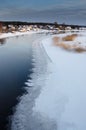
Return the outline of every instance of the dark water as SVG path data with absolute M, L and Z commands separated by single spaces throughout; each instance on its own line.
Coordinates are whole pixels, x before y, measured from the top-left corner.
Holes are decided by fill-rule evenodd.
M 32 72 L 32 51 L 31 47 L 32 39 L 31 41 L 32 37 L 31 35 L 27 36 L 21 36 L 13 38 L 5 39 L 0 40 L 0 130 L 7 130 L 8 118 L 9 116 L 13 114 L 13 107 L 17 104 L 18 100 L 17 97 L 23 94 L 25 90 L 23 88 L 25 87 L 24 82 L 28 80 L 27 79 L 31 78 L 29 77 Z

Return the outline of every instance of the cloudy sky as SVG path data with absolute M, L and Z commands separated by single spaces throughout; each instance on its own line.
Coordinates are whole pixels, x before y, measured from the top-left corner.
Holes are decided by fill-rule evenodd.
M 0 0 L 0 21 L 3 20 L 18 20 L 32 22 L 53 22 L 57 21 L 59 23 L 78 24 L 81 24 L 86 25 L 86 0 Z

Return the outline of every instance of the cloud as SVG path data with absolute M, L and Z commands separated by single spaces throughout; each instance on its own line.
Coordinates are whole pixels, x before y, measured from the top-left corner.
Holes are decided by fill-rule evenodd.
M 36 22 L 34 21 L 41 22 L 39 21 L 44 22 L 53 22 L 58 21 L 59 23 L 63 23 L 63 22 L 71 24 L 73 23 L 74 24 L 85 24 L 86 18 L 86 9 L 81 7 L 79 8 L 72 7 L 70 8 L 52 8 L 44 10 L 36 10 L 29 8 L 20 8 L 22 7 L 18 8 L 17 7 L 15 8 L 8 8 L 10 9 L 6 8 L 1 10 L 0 13 L 0 19 L 3 20 L 19 20 L 33 22 L 33 21 Z

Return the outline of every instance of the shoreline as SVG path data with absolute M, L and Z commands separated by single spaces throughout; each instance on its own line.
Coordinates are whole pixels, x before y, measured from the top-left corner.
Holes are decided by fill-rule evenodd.
M 9 33 L 1 33 L 0 35 L 0 39 L 12 37 L 25 35 L 32 34 L 40 33 L 44 33 L 53 32 L 49 30 L 40 30 L 38 31 L 33 31 L 21 32 Z
M 57 30 L 49 30 L 41 29 L 37 31 L 31 31 L 23 32 L 19 32 L 17 31 L 13 33 L 9 32 L 10 33 L 0 33 L 0 39 L 12 37 L 25 35 L 37 33 L 53 33 L 53 35 L 55 35 L 54 33 L 56 33 L 56 35 L 58 34 L 59 35 L 63 34 L 63 35 L 67 34 L 78 33 L 84 33 L 85 32 L 86 34 L 86 30 L 76 30 L 78 29 L 70 30 L 59 30 L 61 31 Z
M 69 51 L 65 51 L 62 49 L 52 44 L 52 40 L 53 36 L 43 40 L 42 43 L 44 47 L 46 52 L 52 61 L 52 62 L 48 67 L 51 73 L 50 74 L 47 79 L 45 87 L 44 87 L 36 101 L 34 109 L 37 113 L 39 113 L 44 116 L 49 118 L 50 119 L 55 120 L 59 130 L 60 128 L 61 130 L 66 129 L 75 129 L 79 130 L 84 129 L 86 128 L 85 119 L 86 121 L 85 107 L 86 109 L 85 96 L 85 89 L 86 83 L 85 81 L 86 73 L 85 69 L 86 63 L 85 61 L 86 53 L 70 53 Z M 83 41 L 86 41 L 86 37 L 84 36 L 85 37 L 81 38 L 82 43 L 83 45 Z M 76 40 L 80 40 L 80 38 Z M 45 101 L 46 98 L 46 103 Z
M 39 40 L 33 41 L 33 60 L 35 68 L 33 69 L 34 73 L 34 74 L 31 75 L 32 80 L 27 80 L 26 85 L 29 86 L 33 86 L 32 91 L 31 88 L 27 89 L 27 94 L 22 95 L 21 99 L 19 103 L 16 108 L 16 110 L 12 118 L 13 123 L 12 124 L 12 130 L 25 129 L 29 129 L 30 125 L 32 128 L 32 123 L 34 120 L 34 126 L 39 126 L 38 127 L 37 130 L 40 130 L 41 125 L 39 128 L 40 122 L 40 120 L 44 128 L 44 130 L 49 130 L 53 129 L 57 130 L 57 126 L 59 130 L 68 129 L 75 129 L 80 130 L 86 128 L 85 119 L 86 121 L 86 116 L 85 112 L 86 108 L 85 97 L 86 99 L 85 92 L 86 94 L 85 88 L 86 84 L 85 80 L 86 74 L 85 65 L 86 67 L 86 60 L 85 62 L 86 53 L 70 53 L 69 51 L 65 51 L 59 47 L 52 44 L 53 38 L 54 37 L 56 36 L 64 39 L 65 37 L 63 36 L 71 35 L 71 32 L 66 33 L 62 34 L 49 35 L 41 37 L 42 36 L 42 32 L 48 32 L 50 31 L 41 30 L 39 31 L 34 31 L 15 34 L 12 36 L 16 36 L 36 33 L 41 33 L 41 36 L 37 39 Z M 78 41 L 82 43 L 79 45 L 85 46 L 86 44 L 86 32 L 82 32 L 78 32 L 79 36 L 75 41 L 64 41 L 64 43 L 71 44 L 77 43 Z M 10 37 L 9 33 L 7 37 Z M 29 96 L 29 90 L 31 94 Z M 79 108 L 82 106 L 81 110 Z M 33 130 L 36 128 L 37 127 L 34 127 Z M 28 115 L 29 113 L 29 117 L 28 119 Z M 28 120 L 29 124 L 27 122 Z M 29 112 L 28 114 L 26 113 Z M 82 117 L 83 114 L 83 119 Z

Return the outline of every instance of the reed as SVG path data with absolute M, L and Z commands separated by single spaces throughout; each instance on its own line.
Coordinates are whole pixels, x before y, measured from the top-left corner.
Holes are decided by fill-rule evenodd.
M 63 41 L 73 41 L 77 36 L 77 34 L 71 34 L 73 35 L 68 35 L 62 38 Z

